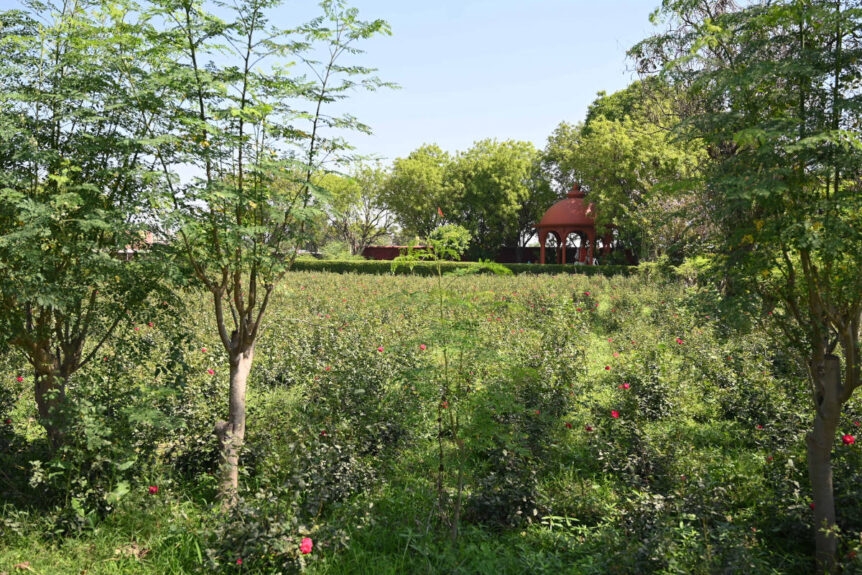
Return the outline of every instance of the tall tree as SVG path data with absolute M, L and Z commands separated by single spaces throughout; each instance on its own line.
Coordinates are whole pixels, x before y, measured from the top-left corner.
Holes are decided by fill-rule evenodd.
M 461 225 L 472 234 L 471 249 L 475 255 L 492 256 L 498 248 L 505 246 L 520 246 L 523 231 L 519 219 L 525 205 L 529 204 L 533 192 L 543 190 L 532 182 L 537 173 L 538 153 L 530 143 L 510 140 L 501 142 L 494 140 L 482 140 L 466 151 L 459 154 L 452 167 L 450 178 L 454 207 L 447 220 Z
M 397 158 L 393 163 L 391 174 L 384 191 L 384 203 L 395 215 L 405 235 L 413 235 L 424 238 L 445 219 L 439 213 L 447 214 L 451 211 L 451 192 L 447 178 L 451 167 L 452 159 L 449 154 L 433 144 L 426 144 L 410 153 L 406 158 Z
M 394 227 L 394 216 L 386 207 L 383 200 L 384 189 L 389 174 L 380 166 L 357 165 L 351 176 L 343 176 L 336 174 L 327 174 L 317 184 L 328 191 L 327 211 L 329 216 L 329 226 L 339 240 L 347 244 L 352 255 L 361 255 L 365 247 L 388 235 Z
M 672 85 L 686 90 L 697 106 L 683 128 L 706 141 L 712 161 L 705 176 L 709 212 L 720 225 L 717 255 L 737 287 L 757 290 L 767 310 L 776 306 L 769 320 L 781 329 L 784 340 L 809 367 L 812 427 L 806 438 L 809 476 L 813 492 L 817 571 L 835 572 L 837 541 L 831 458 L 843 420 L 842 408 L 860 385 L 860 326 L 862 322 L 862 163 L 860 120 L 862 116 L 862 4 L 857 0 L 781 0 L 738 7 L 731 1 L 665 0 L 655 18 L 665 18 L 669 31 L 646 40 L 632 50 L 643 72 L 658 72 Z
M 117 255 L 127 247 L 141 244 L 155 180 L 145 139 L 152 114 L 147 105 L 140 107 L 123 88 L 124 78 L 147 83 L 147 71 L 130 65 L 126 58 L 141 29 L 124 21 L 132 8 L 121 0 L 109 4 L 83 0 L 73 2 L 25 2 L 22 10 L 0 12 L 0 334 L 25 356 L 34 369 L 34 393 L 40 418 L 54 447 L 64 442 L 63 416 L 73 375 L 88 364 L 134 310 L 144 304 L 159 275 L 150 268 L 153 258 L 124 262 Z
M 165 174 L 165 185 L 172 211 L 168 226 L 178 232 L 178 243 L 195 277 L 210 293 L 219 336 L 230 362 L 228 417 L 214 426 L 223 457 L 221 495 L 227 506 L 236 501 L 240 456 L 246 431 L 246 393 L 256 345 L 273 292 L 293 262 L 297 247 L 307 239 L 307 227 L 322 206 L 321 189 L 315 185 L 314 175 L 325 172 L 327 163 L 342 158 L 349 149 L 343 130 L 369 130 L 350 115 L 329 116 L 328 105 L 346 98 L 353 89 L 375 89 L 386 85 L 373 76 L 374 70 L 346 62 L 362 53 L 356 44 L 379 33 L 389 34 L 389 26 L 382 20 L 364 21 L 340 0 L 323 0 L 321 16 L 291 31 L 271 26 L 268 17 L 279 0 L 241 0 L 228 7 L 219 6 L 221 18 L 207 11 L 207 5 L 187 0 L 160 0 L 157 15 L 166 23 L 158 44 L 167 51 L 160 60 L 161 81 L 175 90 L 153 133 L 159 144 L 157 155 Z M 289 76 L 288 64 L 298 58 L 308 75 Z
M 613 224 L 617 230 L 618 241 L 642 257 L 651 259 L 666 253 L 680 261 L 703 236 L 705 222 L 696 208 L 700 190 L 696 175 L 706 157 L 701 142 L 679 138 L 672 130 L 676 117 L 666 86 L 652 79 L 648 82 L 636 82 L 622 91 L 609 95 L 601 94 L 590 107 L 584 126 L 560 125 L 550 137 L 543 155 L 545 172 L 556 181 L 571 185 L 574 179 L 589 189 L 589 200 L 596 205 L 599 224 Z

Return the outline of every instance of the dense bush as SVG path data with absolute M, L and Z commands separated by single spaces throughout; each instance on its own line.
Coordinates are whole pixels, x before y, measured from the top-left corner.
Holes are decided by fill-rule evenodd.
M 293 271 L 370 274 L 388 275 L 393 274 L 404 274 L 409 275 L 432 276 L 437 274 L 437 265 L 430 262 L 418 262 L 411 268 L 404 266 L 397 267 L 393 269 L 392 262 L 377 260 L 317 260 L 309 258 L 297 259 L 293 266 Z M 624 265 L 580 266 L 550 264 L 546 265 L 530 264 L 502 264 L 516 274 L 542 274 L 547 275 L 570 274 L 610 276 L 621 275 L 629 275 L 635 272 L 638 268 Z M 475 262 L 442 262 L 441 266 L 445 273 L 460 269 L 469 270 L 480 265 Z
M 2 406 L 11 422 L 1 427 L 0 571 L 27 560 L 40 572 L 238 572 L 258 572 L 364 573 L 373 564 L 376 572 L 583 573 L 711 572 L 810 573 L 812 522 L 803 435 L 807 389 L 804 370 L 768 342 L 768 319 L 723 310 L 703 287 L 662 277 L 476 275 L 441 278 L 293 272 L 273 301 L 272 317 L 258 345 L 249 398 L 249 421 L 240 506 L 227 515 L 213 501 L 218 458 L 211 429 L 225 407 L 227 367 L 200 293 L 187 293 L 188 309 L 137 319 L 75 382 L 75 440 L 61 453 L 50 455 L 34 415 L 28 370 L 16 356 L 3 354 Z M 836 493 L 840 506 L 844 571 L 858 573 L 860 446 L 835 443 Z M 862 409 L 857 400 L 843 416 L 842 432 L 855 433 Z M 298 551 L 303 536 L 315 540 L 311 555 Z M 732 326 L 765 326 L 746 332 Z

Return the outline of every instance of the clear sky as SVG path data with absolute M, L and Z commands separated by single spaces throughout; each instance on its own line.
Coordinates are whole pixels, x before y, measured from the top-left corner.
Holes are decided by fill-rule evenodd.
M 587 107 L 601 89 L 610 93 L 625 87 L 635 78 L 625 54 L 633 44 L 656 31 L 647 18 L 661 0 L 433 0 L 351 0 L 364 19 L 384 18 L 391 24 L 394 35 L 367 41 L 361 63 L 378 68 L 381 79 L 398 83 L 402 89 L 352 96 L 346 109 L 374 129 L 373 137 L 355 135 L 350 138 L 361 154 L 376 154 L 388 160 L 403 156 L 424 143 L 436 143 L 449 152 L 469 148 L 474 141 L 486 138 L 526 140 L 541 148 L 552 131 L 561 121 L 575 122 L 583 120 Z M 286 17 L 291 11 L 291 3 L 279 9 Z M 304 2 L 293 1 L 293 11 Z

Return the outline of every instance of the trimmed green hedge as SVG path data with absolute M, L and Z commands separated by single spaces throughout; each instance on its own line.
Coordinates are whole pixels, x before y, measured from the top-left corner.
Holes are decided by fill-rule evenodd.
M 292 267 L 293 271 L 316 271 L 320 272 L 370 274 L 383 275 L 392 273 L 392 261 L 370 260 L 325 260 L 297 259 Z M 630 275 L 637 272 L 637 266 L 606 265 L 600 266 L 590 266 L 523 264 L 501 264 L 518 274 L 572 274 L 612 276 L 617 275 Z M 432 262 L 417 262 L 412 269 L 405 265 L 399 265 L 394 274 L 436 275 L 436 265 Z M 461 268 L 470 268 L 480 266 L 475 262 L 442 262 L 444 273 L 450 271 Z

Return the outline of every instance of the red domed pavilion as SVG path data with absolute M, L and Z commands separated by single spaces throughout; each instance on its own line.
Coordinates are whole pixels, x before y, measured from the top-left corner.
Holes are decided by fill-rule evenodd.
M 540 245 L 540 263 L 545 264 L 546 243 L 549 235 L 555 235 L 557 246 L 561 246 L 561 251 L 557 249 L 556 262 L 566 264 L 566 248 L 567 238 L 574 233 L 580 237 L 579 247 L 575 247 L 576 253 L 576 261 L 590 265 L 594 262 L 594 248 L 597 238 L 596 231 L 594 206 L 585 200 L 585 193 L 581 191 L 579 185 L 575 184 L 565 199 L 558 201 L 548 209 L 537 226 Z M 612 240 L 611 233 L 606 233 L 602 239 L 603 253 L 609 253 Z

